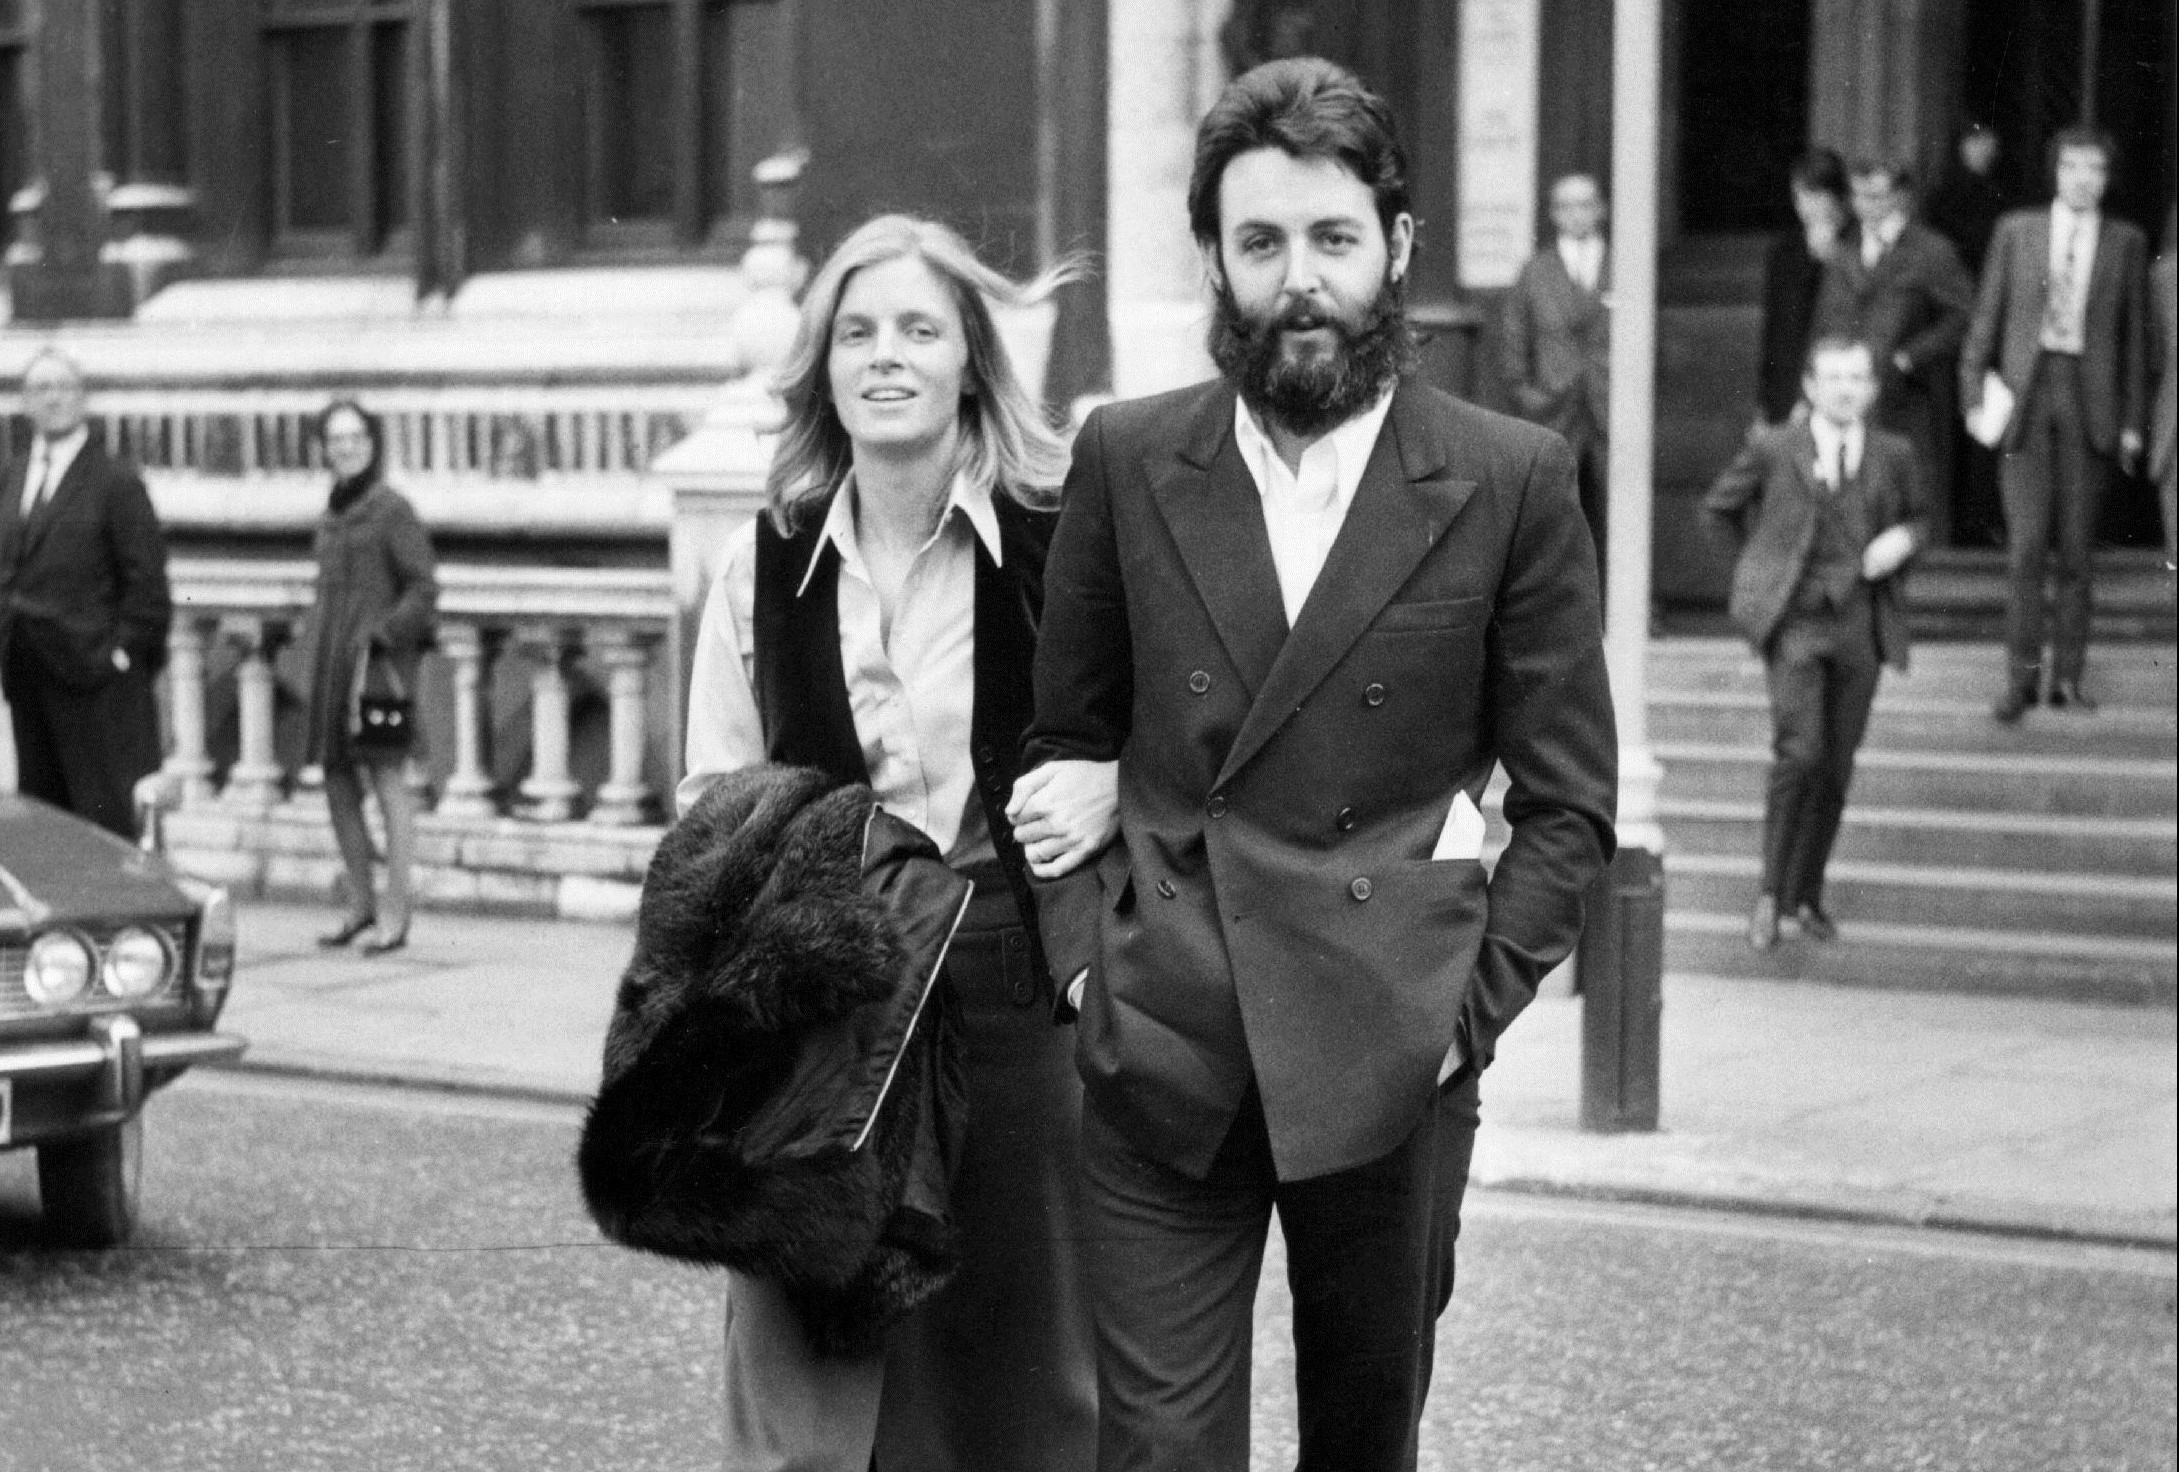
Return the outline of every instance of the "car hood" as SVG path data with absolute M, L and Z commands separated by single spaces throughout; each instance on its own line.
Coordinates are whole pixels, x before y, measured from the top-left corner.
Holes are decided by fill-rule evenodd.
M 173 916 L 196 908 L 164 861 L 82 820 L 36 800 L 0 794 L 0 930 L 21 930 L 59 921 Z

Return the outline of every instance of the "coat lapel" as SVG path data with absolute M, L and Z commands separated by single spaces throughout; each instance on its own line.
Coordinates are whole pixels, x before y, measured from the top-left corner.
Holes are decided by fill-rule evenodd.
M 1282 599 L 1263 518 L 1261 499 L 1232 432 L 1236 396 L 1230 388 L 1209 395 L 1178 455 L 1152 477 L 1152 495 L 1229 658 L 1252 696 L 1259 690 L 1288 635 Z
M 2047 208 L 2032 217 L 2021 237 L 2023 253 L 2027 256 L 2015 278 L 2027 284 L 2024 305 L 2026 318 L 2038 332 L 2048 306 L 2050 248 L 2052 241 L 2052 219 Z M 2025 384 L 2016 386 L 2017 391 L 2024 394 L 2027 388 Z
M 64 498 L 71 496 L 88 476 L 96 446 L 87 441 L 76 454 L 58 483 L 43 496 L 24 526 L 24 546 L 26 554 L 36 548 L 55 521 Z M 20 504 L 21 477 L 14 477 L 17 487 L 17 504 Z
M 1430 423 L 1419 391 L 1404 385 L 1399 388 L 1348 512 L 1292 631 L 1280 649 L 1228 753 L 1218 780 L 1222 785 L 1247 763 L 1342 659 L 1443 534 L 1475 490 L 1475 483 L 1450 477 L 1443 446 Z M 1279 608 L 1275 572 L 1268 577 L 1272 608 Z

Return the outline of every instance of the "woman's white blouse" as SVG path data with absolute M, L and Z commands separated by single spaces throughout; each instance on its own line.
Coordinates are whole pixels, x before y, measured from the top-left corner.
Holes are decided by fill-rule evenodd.
M 1000 561 L 999 531 L 990 493 L 957 476 L 937 529 L 916 555 L 901 589 L 891 630 L 882 631 L 879 601 L 857 544 L 852 476 L 833 499 L 817 548 L 836 547 L 840 558 L 837 599 L 841 657 L 855 729 L 874 791 L 887 810 L 928 834 L 949 862 L 958 867 L 990 859 L 994 853 L 975 785 L 970 753 L 974 682 L 975 541 L 980 538 L 995 564 Z M 754 692 L 755 526 L 750 523 L 733 535 L 723 568 L 709 591 L 693 653 L 683 777 L 675 792 L 677 811 L 684 813 L 716 777 L 766 760 L 762 725 Z M 798 596 L 808 589 L 816 557 L 803 572 Z

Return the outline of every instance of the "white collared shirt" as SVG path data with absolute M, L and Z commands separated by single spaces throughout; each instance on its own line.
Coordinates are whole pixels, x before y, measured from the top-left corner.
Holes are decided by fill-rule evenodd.
M 1843 442 L 1844 473 L 1847 479 L 1858 477 L 1865 444 L 1865 427 L 1860 421 L 1842 427 L 1820 414 L 1812 414 L 1808 422 L 1817 447 L 1815 473 L 1818 481 L 1834 492 L 1840 488 L 1835 476 L 1840 462 L 1840 450 Z
M 1872 227 L 1864 226 L 1861 232 L 1860 245 L 1862 262 L 1866 269 L 1873 269 L 1885 254 L 1897 241 L 1908 221 L 1905 212 L 1898 212 L 1880 221 Z
M 1593 293 L 1600 289 L 1607 245 L 1602 235 L 1593 235 L 1582 241 L 1562 235 L 1557 238 L 1557 250 L 1570 278 L 1584 290 Z
M 853 475 L 833 499 L 813 558 L 803 572 L 796 596 L 803 596 L 827 545 L 840 554 L 837 600 L 841 661 L 858 742 L 875 792 L 885 809 L 928 834 L 949 863 L 960 866 L 991 859 L 994 852 L 975 785 L 970 751 L 974 696 L 975 544 L 979 539 L 996 565 L 1001 557 L 999 526 L 990 490 L 957 475 L 935 533 L 918 551 L 899 590 L 889 637 L 881 632 L 880 604 L 857 541 Z M 767 760 L 763 727 L 755 696 L 755 525 L 738 529 L 707 598 L 695 646 L 689 692 L 684 775 L 675 792 L 677 811 L 684 814 L 717 777 Z
M 2039 344 L 2045 350 L 2079 355 L 2085 347 L 2085 315 L 2089 285 L 2100 229 L 2099 211 L 2077 212 L 2055 199 L 2051 208 L 2050 248 L 2047 264 L 2048 297 Z M 2061 282 L 2070 287 L 2060 299 Z
M 32 447 L 22 489 L 21 514 L 27 518 L 34 508 L 33 497 L 48 499 L 56 492 L 74 460 L 88 440 L 88 425 L 79 425 L 74 431 L 54 441 L 40 436 Z
M 1244 401 L 1236 400 L 1235 432 L 1239 450 L 1260 494 L 1268 537 L 1289 629 L 1295 624 L 1348 511 L 1387 414 L 1393 393 L 1389 389 L 1374 405 L 1320 437 L 1303 454 L 1298 472 L 1290 471 Z

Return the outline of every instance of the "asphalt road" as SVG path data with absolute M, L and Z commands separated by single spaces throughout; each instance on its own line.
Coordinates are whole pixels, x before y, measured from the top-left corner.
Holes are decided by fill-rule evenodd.
M 147 1123 L 144 1226 L 128 1251 L 70 1255 L 41 1246 L 29 1155 L 0 1155 L 0 1472 L 73 1472 L 77 1469 L 688 1469 L 717 1467 L 718 1280 L 603 1245 L 575 1201 L 572 1110 L 444 1095 L 199 1074 L 155 1102 Z M 1442 1327 L 1422 1467 L 1500 1472 L 1615 1472 L 1619 1469 L 2154 1469 L 2175 1467 L 2174 1263 L 2170 1254 L 1490 1195 L 1471 1199 L 1459 1291 Z M 1273 1256 L 1260 1306 L 1256 1468 L 1290 1467 L 1292 1410 L 1280 1266 Z

